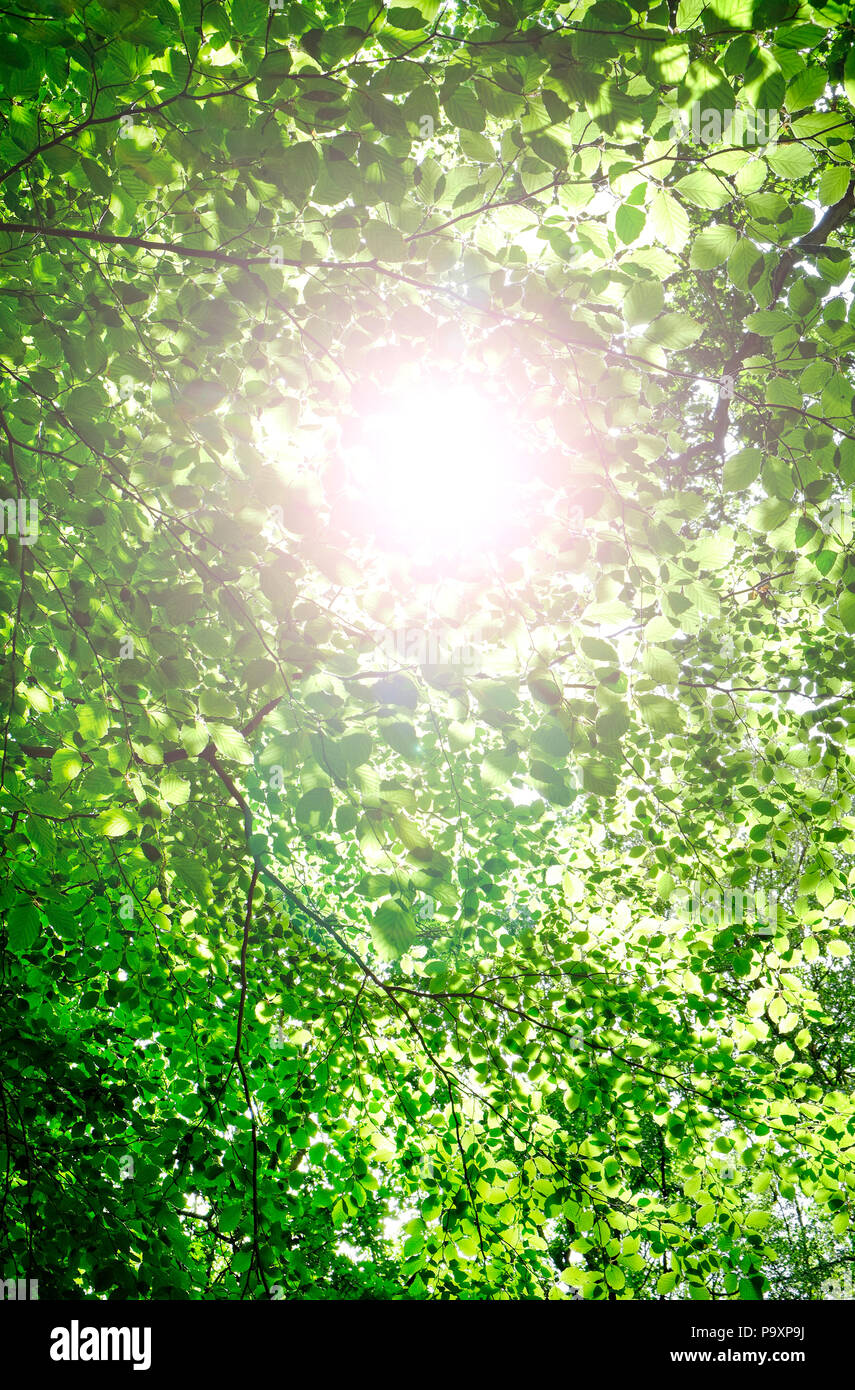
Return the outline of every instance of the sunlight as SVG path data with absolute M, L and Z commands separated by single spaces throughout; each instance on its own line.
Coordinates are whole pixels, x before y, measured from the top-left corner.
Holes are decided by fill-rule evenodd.
M 423 384 L 406 388 L 362 413 L 357 424 L 357 435 L 346 455 L 353 490 L 382 545 L 404 550 L 419 562 L 450 556 L 472 556 L 495 544 L 514 516 L 518 477 L 510 422 L 494 397 L 467 384 Z

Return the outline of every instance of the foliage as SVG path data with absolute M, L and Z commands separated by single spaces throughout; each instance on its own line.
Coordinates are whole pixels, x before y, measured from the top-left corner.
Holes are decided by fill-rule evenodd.
M 822 1278 L 855 1258 L 851 1006 L 855 621 L 853 321 L 849 276 L 855 76 L 852 12 L 837 0 L 691 0 L 636 8 L 623 0 L 298 3 L 103 0 L 83 7 L 32 0 L 1 15 L 0 434 L 4 470 L 2 744 L 2 1266 L 58 1298 L 696 1298 L 817 1297 Z M 513 528 L 493 550 L 435 568 L 384 542 L 352 491 L 346 452 L 363 410 L 417 379 L 484 382 L 505 414 L 527 469 Z M 389 629 L 478 638 L 475 666 L 377 657 Z M 775 894 L 771 925 L 698 911 L 678 890 Z M 769 142 L 707 140 L 717 117 L 777 114 Z M 26 534 L 23 507 L 36 500 L 39 534 Z

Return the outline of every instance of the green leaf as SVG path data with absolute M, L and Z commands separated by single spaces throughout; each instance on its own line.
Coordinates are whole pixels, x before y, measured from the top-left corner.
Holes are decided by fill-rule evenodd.
M 371 221 L 365 226 L 364 235 L 369 250 L 376 259 L 383 261 L 401 262 L 406 259 L 407 251 L 403 236 L 398 229 L 378 221 Z
M 855 592 L 844 590 L 839 597 L 837 603 L 838 616 L 847 632 L 855 633 Z
M 160 794 L 167 803 L 173 806 L 179 806 L 187 803 L 190 795 L 190 783 L 173 773 L 168 773 L 160 780 Z
M 818 185 L 817 195 L 821 203 L 825 206 L 832 206 L 841 200 L 848 189 L 851 177 L 851 171 L 849 166 L 845 164 L 831 164 L 822 169 Z
M 810 65 L 791 79 L 784 98 L 787 111 L 796 112 L 806 107 L 813 107 L 818 99 L 824 94 L 828 80 L 827 73 L 823 65 Z
M 212 724 L 210 727 L 211 739 L 218 753 L 225 759 L 247 764 L 253 761 L 252 752 L 243 735 L 239 730 L 220 724 Z
M 762 450 L 754 447 L 749 447 L 739 451 L 725 461 L 723 473 L 723 484 L 725 491 L 741 491 L 748 487 L 759 475 L 763 460 Z
M 743 91 L 744 95 L 754 108 L 759 111 L 780 109 L 785 93 L 785 82 L 780 66 L 771 52 L 767 48 L 760 47 L 754 50 L 754 55 L 745 72 Z
M 664 301 L 663 287 L 659 281 L 651 279 L 639 281 L 632 285 L 624 301 L 624 316 L 628 325 L 633 326 L 638 324 L 651 322 L 662 309 Z
M 61 748 L 56 751 L 51 760 L 51 769 L 53 780 L 61 785 L 69 783 L 77 777 L 82 770 L 83 764 L 81 756 L 75 749 Z
M 333 810 L 333 801 L 330 791 L 325 787 L 316 787 L 302 794 L 297 803 L 295 813 L 297 821 L 313 830 L 325 829 L 331 820 Z
M 748 316 L 745 322 L 749 331 L 765 336 L 772 336 L 793 323 L 792 317 L 783 309 L 771 309 L 763 310 Z
M 664 313 L 650 326 L 646 336 L 650 341 L 672 349 L 687 348 L 704 332 L 704 326 L 683 312 Z
M 687 175 L 677 181 L 675 188 L 683 200 L 705 210 L 718 210 L 731 200 L 732 195 L 723 181 L 708 170 L 700 170 Z
M 394 900 L 387 900 L 374 910 L 371 927 L 372 938 L 378 954 L 385 960 L 394 960 L 401 956 L 416 939 L 419 933 L 415 921 L 410 913 Z
M 443 106 L 451 124 L 458 128 L 478 132 L 483 131 L 486 123 L 486 114 L 475 90 L 469 83 L 463 83 L 443 99 Z
M 846 55 L 844 66 L 844 86 L 847 98 L 851 104 L 855 104 L 855 51 L 850 47 Z
M 289 145 L 282 153 L 277 171 L 283 192 L 292 202 L 301 205 L 305 202 L 319 176 L 320 168 L 320 159 L 314 143 L 309 140 L 301 140 Z
M 204 902 L 209 902 L 214 894 L 210 876 L 204 864 L 192 859 L 179 857 L 170 862 L 170 868 L 174 873 L 179 884 L 190 891 L 190 895 L 199 899 Z
M 802 396 L 793 382 L 784 376 L 774 379 L 767 384 L 765 391 L 765 400 L 769 404 L 792 408 L 799 411 L 803 404 Z
M 131 813 L 118 809 L 114 809 L 103 812 L 96 817 L 94 823 L 96 830 L 101 834 L 110 838 L 118 838 L 123 836 L 133 829 L 137 819 Z
M 675 198 L 664 190 L 654 195 L 648 214 L 648 226 L 653 236 L 669 249 L 680 251 L 685 245 L 689 237 L 689 219 L 685 210 Z
M 762 1230 L 769 1226 L 772 1218 L 769 1212 L 755 1210 L 747 1213 L 744 1219 L 744 1224 L 747 1229 L 752 1230 Z
M 755 276 L 762 264 L 762 254 L 752 242 L 745 238 L 741 238 L 737 243 L 728 260 L 728 274 L 731 281 L 738 290 L 745 291 L 753 281 Z
M 715 267 L 726 261 L 736 245 L 737 235 L 735 228 L 725 225 L 721 225 L 705 229 L 699 233 L 692 243 L 690 262 L 694 269 L 707 270 Z
M 20 902 L 9 908 L 7 919 L 8 943 L 11 950 L 19 954 L 31 950 L 40 935 L 40 919 L 38 911 L 31 902 Z
M 616 650 L 612 644 L 593 636 L 584 635 L 580 638 L 579 645 L 580 651 L 587 657 L 594 661 L 603 662 L 615 667 L 619 664 Z
M 509 780 L 518 765 L 518 754 L 514 751 L 491 751 L 481 764 L 481 776 L 486 786 L 494 788 L 504 786 Z
M 746 519 L 747 525 L 753 530 L 767 533 L 776 529 L 792 512 L 792 503 L 784 499 L 768 498 L 751 509 Z
M 814 166 L 814 158 L 809 148 L 799 142 L 780 143 L 766 155 L 769 165 L 778 176 L 786 179 L 803 178 L 811 172 Z
M 644 210 L 626 203 L 617 210 L 615 221 L 615 229 L 618 236 L 624 244 L 630 244 L 638 238 L 644 226 L 646 220 Z
M 659 684 L 676 684 L 679 679 L 680 671 L 679 665 L 672 655 L 663 648 L 655 646 L 651 646 L 646 649 L 643 662 L 646 673 Z

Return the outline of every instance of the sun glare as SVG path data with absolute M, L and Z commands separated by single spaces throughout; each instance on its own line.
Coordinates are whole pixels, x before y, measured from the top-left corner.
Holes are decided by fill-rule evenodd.
M 487 393 L 462 383 L 437 385 L 431 383 L 406 388 L 361 413 L 347 458 L 352 487 L 381 544 L 408 552 L 418 562 L 454 556 L 468 558 L 497 543 L 505 526 L 513 520 L 518 477 L 511 426 L 499 403 Z

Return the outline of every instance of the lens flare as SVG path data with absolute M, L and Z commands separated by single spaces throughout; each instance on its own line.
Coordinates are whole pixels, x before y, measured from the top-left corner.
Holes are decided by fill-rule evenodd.
M 519 479 L 511 422 L 496 399 L 468 384 L 428 384 L 409 387 L 365 410 L 357 420 L 353 441 L 346 454 L 352 488 L 382 545 L 407 552 L 415 561 L 428 561 L 447 556 L 470 557 L 498 543 L 504 527 L 513 520 Z

